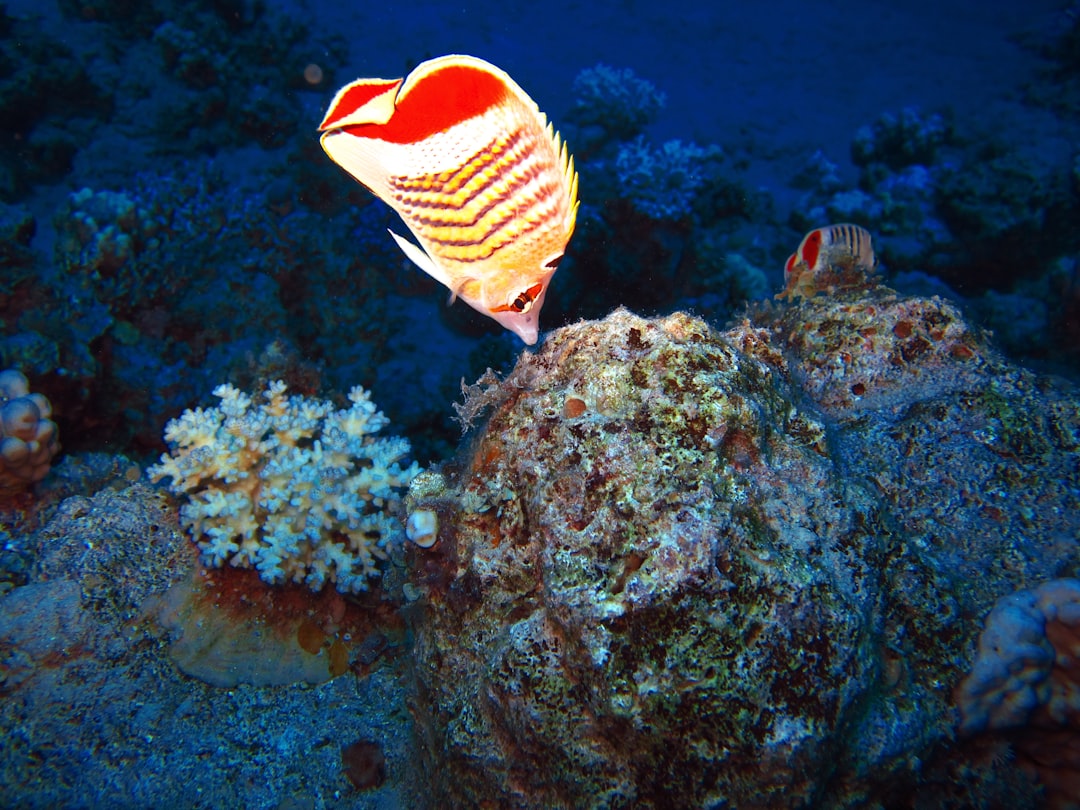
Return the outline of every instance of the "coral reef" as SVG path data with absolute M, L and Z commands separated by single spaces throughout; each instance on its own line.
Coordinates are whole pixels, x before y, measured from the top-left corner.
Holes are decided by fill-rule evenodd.
M 799 384 L 818 406 L 835 418 L 850 418 L 862 412 L 890 408 L 934 396 L 942 391 L 975 380 L 985 372 L 981 360 L 987 352 L 954 305 L 936 296 L 926 299 L 904 297 L 883 286 L 832 291 L 829 295 L 818 295 L 800 307 L 760 307 L 754 323 L 777 329 L 779 347 L 771 346 L 766 351 L 784 350 L 788 362 L 796 364 Z
M 615 162 L 620 195 L 624 197 L 639 211 L 648 217 L 658 220 L 677 220 L 690 218 L 696 196 L 708 180 L 715 164 L 722 159 L 723 151 L 717 146 L 702 147 L 696 144 L 673 140 L 666 142 L 658 148 L 651 146 L 641 136 L 620 146 Z
M 356 379 L 368 380 L 378 400 L 425 458 L 449 454 L 456 440 L 443 414 L 460 378 L 509 361 L 513 348 L 483 337 L 484 331 L 454 308 L 437 307 L 418 316 L 414 295 L 426 282 L 402 268 L 385 237 L 388 212 L 345 184 L 326 185 L 322 155 L 316 163 L 297 140 L 294 151 L 249 155 L 269 167 L 260 173 L 211 155 L 243 130 L 230 116 L 287 83 L 286 68 L 307 48 L 300 39 L 274 56 L 281 64 L 265 65 L 264 45 L 252 41 L 265 29 L 292 43 L 302 29 L 257 4 L 236 9 L 216 3 L 196 4 L 206 14 L 162 0 L 140 5 L 72 0 L 64 12 L 88 20 L 123 63 L 107 70 L 91 59 L 87 70 L 115 82 L 126 101 L 107 123 L 126 156 L 124 173 L 117 173 L 111 155 L 80 154 L 78 187 L 47 210 L 10 209 L 9 231 L 19 269 L 0 282 L 0 361 L 48 380 L 50 395 L 69 424 L 62 425 L 69 450 L 96 449 L 91 437 L 108 434 L 118 448 L 135 455 L 158 452 L 166 418 L 206 398 L 218 380 L 240 381 L 269 345 L 280 341 L 318 373 L 309 393 L 345 389 Z M 582 105 L 614 122 L 616 109 L 640 106 L 605 143 L 607 150 L 588 161 L 597 206 L 567 260 L 572 269 L 551 293 L 562 317 L 602 314 L 610 308 L 609 288 L 617 282 L 625 302 L 641 309 L 670 308 L 675 301 L 721 319 L 762 288 L 760 268 L 767 265 L 759 234 L 731 238 L 732 223 L 750 218 L 749 196 L 731 179 L 717 147 L 638 144 L 642 163 L 625 165 L 628 188 L 620 192 L 614 162 L 626 139 L 654 113 L 660 93 L 625 70 L 606 69 L 594 76 Z M 432 315 L 461 362 L 432 365 L 399 326 Z M 253 126 L 273 138 L 288 132 L 301 103 L 284 116 L 252 116 Z M 161 125 L 183 129 L 183 139 L 150 156 L 140 150 Z M 402 373 L 423 375 L 430 397 L 410 396 L 394 384 Z M 362 296 L 340 296 L 343 278 L 366 291 Z M 28 248 L 35 226 L 46 238 L 38 240 L 38 254 Z M 162 70 L 170 74 L 163 89 L 151 84 Z M 337 53 L 332 49 L 308 57 L 325 62 Z M 203 139 L 214 144 L 208 155 L 196 154 Z M 188 114 L 200 120 L 192 134 Z M 211 108 L 231 98 L 222 113 Z
M 367 591 L 369 578 L 378 576 L 377 560 L 386 560 L 389 546 L 401 541 L 402 527 L 394 515 L 399 507 L 399 494 L 420 470 L 416 463 L 402 469 L 399 462 L 410 452 L 407 440 L 372 436 L 389 423 L 362 388 L 351 389 L 349 409 L 335 410 L 330 402 L 285 395 L 286 386 L 279 380 L 268 385 L 259 404 L 229 384 L 214 389 L 222 404 L 215 408 L 190 410 L 167 424 L 165 437 L 172 450 L 147 471 L 153 481 L 171 477 L 170 490 L 188 496 L 181 508 L 181 523 L 200 547 L 203 562 L 212 568 L 227 564 L 256 570 L 269 583 L 303 582 L 315 591 L 332 582 L 341 593 Z
M 12 368 L 0 372 L 0 496 L 6 496 L 27 489 L 44 478 L 49 471 L 52 459 L 59 450 L 57 426 L 50 418 L 52 410 L 49 400 L 41 394 L 30 392 L 28 379 L 20 372 Z
M 55 263 L 59 272 L 68 277 L 87 280 L 96 299 L 111 306 L 117 314 L 128 315 L 142 307 L 155 302 L 159 296 L 169 291 L 169 284 L 177 278 L 160 273 L 160 236 L 166 235 L 160 212 L 153 212 L 138 204 L 138 196 L 115 192 L 98 192 L 85 188 L 69 195 L 69 199 L 56 215 Z
M 741 804 L 768 794 L 806 801 L 818 791 L 814 774 L 827 773 L 838 736 L 874 677 L 866 618 L 879 587 L 873 499 L 833 477 L 822 422 L 796 407 L 788 387 L 762 363 L 746 357 L 700 321 L 681 314 L 650 322 L 620 310 L 605 320 L 556 331 L 538 355 L 525 357 L 493 396 L 496 409 L 450 499 L 425 481 L 411 507 L 449 513 L 443 538 L 419 557 L 417 583 L 429 602 L 417 629 L 416 653 L 433 780 L 458 804 L 499 801 L 518 791 L 518 805 L 692 806 L 721 799 Z
M 311 212 L 271 206 L 271 191 L 255 191 L 230 184 L 216 167 L 204 166 L 201 171 L 174 175 L 139 174 L 123 192 L 86 189 L 71 193 L 54 215 L 53 261 L 47 264 L 13 240 L 11 248 L 21 266 L 0 284 L 0 359 L 38 375 L 53 375 L 50 387 L 67 418 L 108 432 L 117 444 L 143 452 L 158 449 L 165 418 L 209 394 L 217 380 L 242 376 L 269 345 L 280 344 L 329 367 L 327 386 L 347 386 L 351 379 L 372 377 L 389 332 L 384 298 L 389 287 L 379 264 L 390 261 L 387 251 L 372 248 L 343 268 L 340 260 L 351 226 L 345 223 L 329 232 Z M 331 307 L 324 306 L 345 271 L 362 280 L 369 295 Z M 37 223 L 20 209 L 10 208 L 10 234 L 27 242 Z M 341 340 L 346 324 L 352 343 Z
M 596 154 L 588 154 L 579 164 L 582 181 L 592 193 L 579 212 L 577 232 L 568 255 L 571 269 L 549 292 L 549 301 L 572 314 L 597 318 L 611 309 L 610 288 L 619 289 L 619 303 L 634 309 L 652 311 L 687 307 L 720 320 L 731 315 L 738 304 L 765 288 L 759 266 L 765 258 L 760 230 L 743 226 L 766 223 L 771 213 L 771 200 L 766 193 L 749 191 L 737 177 L 737 166 L 720 147 L 674 139 L 655 145 L 642 134 L 626 140 L 609 139 Z
M 1077 118 L 1080 114 L 1080 4 L 1073 2 L 1061 3 L 1057 13 L 1046 15 L 1040 26 L 1019 36 L 1017 41 L 1039 56 L 1045 61 L 1036 71 L 1035 80 L 1027 83 L 1024 88 L 1025 100 L 1033 104 L 1047 107 L 1063 118 Z
M 295 91 L 317 89 L 302 76 L 306 64 L 321 62 L 320 80 L 334 83 L 333 66 L 343 61 L 344 45 L 340 37 L 317 40 L 297 17 L 275 12 L 264 3 L 205 0 L 195 3 L 158 0 L 136 3 L 101 0 L 63 0 L 61 9 L 72 17 L 98 21 L 112 47 L 153 63 L 165 75 L 155 77 L 156 92 L 145 92 L 144 76 L 124 77 L 127 103 L 115 112 L 138 133 L 151 136 L 169 149 L 190 154 L 253 142 L 270 149 L 288 143 L 300 132 L 302 106 L 285 101 Z
M 600 66 L 580 72 L 574 84 L 575 104 L 567 116 L 566 138 L 573 145 L 582 186 L 591 192 L 579 211 L 577 231 L 567 256 L 568 271 L 548 292 L 549 308 L 571 316 L 600 317 L 611 310 L 610 289 L 619 289 L 618 303 L 638 311 L 666 311 L 685 307 L 720 321 L 730 316 L 741 302 L 764 290 L 761 268 L 767 261 L 762 228 L 768 229 L 773 205 L 768 191 L 747 189 L 739 172 L 744 165 L 715 144 L 700 144 L 680 138 L 654 143 L 644 132 L 665 104 L 662 92 L 630 70 Z
M 844 475 L 871 483 L 888 509 L 890 530 L 895 538 L 885 573 L 891 585 L 882 608 L 882 670 L 891 686 L 870 704 L 855 736 L 862 755 L 854 758 L 856 772 L 871 760 L 882 781 L 870 795 L 882 796 L 906 783 L 894 755 L 902 749 L 924 751 L 924 795 L 949 796 L 962 802 L 965 796 L 989 796 L 1017 772 L 996 767 L 979 740 L 954 744 L 953 688 L 969 669 L 979 622 L 998 597 L 1079 569 L 1077 498 L 1080 407 L 1075 390 L 1058 379 L 1044 378 L 1003 362 L 953 306 L 937 298 L 906 298 L 880 286 L 816 299 L 795 308 L 763 308 L 752 316 L 772 339 L 757 343 L 771 356 L 780 351 L 791 375 L 836 423 L 834 451 Z
M 602 64 L 579 71 L 573 82 L 574 105 L 567 118 L 580 129 L 573 133 L 582 141 L 574 144 L 581 150 L 590 150 L 612 141 L 626 141 L 636 136 L 658 117 L 666 102 L 665 96 L 649 81 L 639 77 L 629 68 L 615 68 Z
M 860 169 L 859 188 L 839 188 L 834 177 L 819 166 L 808 165 L 796 180 L 810 189 L 794 213 L 792 224 L 800 229 L 821 224 L 821 219 L 855 221 L 883 237 L 880 245 L 884 260 L 895 270 L 929 269 L 949 282 L 974 292 L 1008 288 L 1016 278 L 1018 267 L 1045 269 L 1049 261 L 1076 247 L 1076 237 L 1069 226 L 1075 217 L 1077 202 L 1068 188 L 1067 172 L 1043 155 L 1025 154 L 1021 147 L 976 133 L 964 133 L 978 144 L 969 146 L 954 134 L 952 124 L 940 114 L 927 115 L 909 107 L 896 114 L 886 113 L 871 125 L 859 129 L 852 142 L 852 159 Z
M 30 245 L 36 231 L 36 223 L 29 211 L 21 207 L 0 203 L 0 258 L 6 270 L 0 289 L 0 295 L 10 295 L 19 282 L 27 277 L 34 264 L 34 257 Z
M 939 149 L 952 139 L 952 124 L 939 114 L 924 115 L 918 108 L 908 107 L 897 113 L 883 113 L 873 124 L 862 127 L 855 134 L 851 148 L 853 162 L 861 167 L 880 163 L 894 172 L 913 165 L 927 166 L 934 163 Z
M 906 108 L 897 113 L 884 113 L 876 121 L 859 129 L 851 142 L 852 161 L 861 169 L 858 188 L 845 187 L 836 175 L 834 166 L 823 153 L 815 154 L 792 182 L 808 191 L 792 214 L 792 225 L 802 230 L 819 225 L 824 221 L 852 221 L 869 228 L 883 238 L 881 245 L 886 261 L 900 269 L 925 266 L 931 257 L 938 256 L 937 266 L 945 264 L 952 238 L 936 207 L 945 196 L 939 193 L 938 183 L 941 175 L 952 162 L 942 158 L 946 154 L 954 161 L 957 156 L 952 124 L 941 114 L 925 114 L 915 108 Z
M 1080 656 L 1080 580 L 1062 579 L 1044 583 L 1033 590 L 1018 591 L 999 600 L 987 617 L 985 629 L 980 636 L 977 655 L 970 672 L 957 688 L 957 704 L 962 716 L 961 731 L 968 733 L 990 729 L 1003 729 L 1027 725 L 1036 712 L 1044 712 L 1048 721 L 1061 725 L 1080 717 L 1080 694 L 1077 689 L 1077 666 Z
M 948 116 L 909 109 L 883 115 L 872 124 L 861 128 L 852 141 L 852 156 L 860 171 L 858 188 L 844 187 L 824 155 L 814 155 L 791 181 L 806 190 L 789 223 L 802 231 L 829 221 L 852 221 L 872 230 L 883 265 L 892 273 L 927 272 L 939 277 L 951 288 L 950 297 L 964 300 L 966 313 L 1001 335 L 1000 345 L 1013 357 L 1035 367 L 1075 375 L 1075 362 L 1061 315 L 1069 308 L 1060 266 L 1080 248 L 1080 236 L 1073 226 L 1080 206 L 1075 183 L 1075 155 L 1065 164 L 1055 152 L 1026 149 L 1026 144 L 1003 141 L 998 132 L 956 132 Z
M 674 100 L 627 67 L 589 67 L 561 97 L 551 78 L 578 69 L 514 55 L 524 83 L 545 95 L 578 160 L 587 199 L 548 306 L 550 325 L 606 315 L 616 303 L 663 319 L 617 314 L 557 331 L 531 356 L 463 312 L 423 301 L 431 283 L 403 265 L 385 231 L 391 215 L 357 184 L 343 183 L 308 132 L 347 60 L 345 36 L 311 36 L 322 15 L 290 16 L 264 0 L 23 0 L 0 7 L 0 369 L 18 369 L 33 381 L 0 372 L 0 727 L 0 806 L 113 806 L 300 807 L 567 806 L 1075 807 L 1080 507 L 1080 408 L 1073 388 L 1009 364 L 988 343 L 1043 370 L 1076 375 L 1080 365 L 1079 5 L 1039 20 L 1058 29 L 1036 47 L 1046 64 L 1020 92 L 1055 112 L 1020 108 L 1016 88 L 963 122 L 928 107 L 867 111 L 849 146 L 857 178 L 833 144 L 798 166 L 833 99 L 804 93 L 777 106 L 762 85 L 745 94 L 740 48 L 681 73 L 646 59 Z M 892 290 L 866 278 L 824 286 L 809 300 L 748 305 L 777 291 L 783 260 L 804 231 L 834 221 L 870 227 Z M 446 414 L 459 382 L 497 368 L 468 389 L 461 417 L 479 428 L 454 460 L 420 475 L 364 392 L 323 401 L 361 379 L 419 458 L 449 458 L 459 439 Z M 469 21 L 459 15 L 421 22 L 411 55 L 390 35 L 365 54 L 391 72 L 424 57 L 422 38 Z M 771 42 L 804 60 L 831 43 L 810 26 Z M 616 15 L 596 50 L 646 64 Z M 172 451 L 152 472 L 179 496 L 141 484 L 141 462 L 160 455 L 165 420 L 191 408 L 171 425 Z M 718 21 L 695 11 L 646 34 L 657 42 Z M 512 31 L 472 29 L 493 53 L 517 48 Z M 779 166 L 792 171 L 803 200 L 775 180 Z M 196 409 L 224 379 L 216 408 Z M 891 88 L 919 91 L 913 71 Z M 810 88 L 814 66 L 790 90 Z
M 1077 246 L 1080 241 L 1073 226 L 1077 211 L 1077 203 L 1067 186 L 1063 171 L 1022 155 L 1016 148 L 1001 144 L 990 144 L 962 160 L 944 165 L 935 173 L 936 213 L 952 235 L 951 255 L 931 257 L 930 266 L 947 281 L 980 291 L 988 287 L 1007 288 L 1015 281 L 1017 267 L 1045 269 L 1050 260 Z
M 8 201 L 25 195 L 35 183 L 56 181 L 68 172 L 88 128 L 97 123 L 91 119 L 108 115 L 112 109 L 112 99 L 88 73 L 85 64 L 65 43 L 46 35 L 33 21 L 10 16 L 5 3 L 0 9 L 0 135 L 4 147 L 0 152 L 0 199 Z
M 743 321 L 720 333 L 683 313 L 648 321 L 619 310 L 603 321 L 562 328 L 500 382 L 491 374 L 467 391 L 461 414 L 468 423 L 487 407 L 493 414 L 457 464 L 418 478 L 405 502 L 414 522 L 436 533 L 409 548 L 420 731 L 430 775 L 441 797 L 460 804 L 640 806 L 876 804 L 903 790 L 913 803 L 972 800 L 1034 808 L 1043 774 L 1003 769 L 974 742 L 956 741 L 955 687 L 970 668 L 979 626 L 995 598 L 1078 567 L 1080 408 L 1074 393 L 1001 362 L 951 305 L 939 299 L 906 298 L 870 280 L 795 304 L 753 306 Z

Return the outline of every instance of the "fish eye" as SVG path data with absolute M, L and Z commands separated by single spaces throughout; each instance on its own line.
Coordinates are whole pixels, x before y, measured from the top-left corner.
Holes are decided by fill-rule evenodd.
M 518 295 L 510 305 L 511 309 L 520 313 L 528 312 L 536 298 L 541 292 L 543 284 L 535 284 L 523 292 Z
M 525 313 L 529 311 L 536 299 L 541 293 L 543 289 L 543 283 L 537 283 L 520 293 L 506 304 L 491 308 L 491 312 L 506 312 Z

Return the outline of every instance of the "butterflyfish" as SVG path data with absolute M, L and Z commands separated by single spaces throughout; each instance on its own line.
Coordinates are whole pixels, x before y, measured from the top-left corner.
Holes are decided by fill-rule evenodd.
M 338 90 L 319 128 L 321 144 L 329 157 L 397 212 L 419 245 L 392 231 L 391 235 L 410 261 L 449 289 L 451 302 L 458 297 L 532 345 L 538 340 L 539 316 L 549 284 L 576 225 L 578 179 L 569 150 L 533 100 L 503 71 L 478 57 L 450 55 L 422 62 L 404 79 L 359 79 Z
M 805 235 L 794 254 L 785 262 L 785 289 L 778 297 L 791 298 L 802 296 L 808 298 L 825 289 L 859 286 L 877 266 L 871 235 L 866 229 L 854 224 L 843 223 L 813 229 Z

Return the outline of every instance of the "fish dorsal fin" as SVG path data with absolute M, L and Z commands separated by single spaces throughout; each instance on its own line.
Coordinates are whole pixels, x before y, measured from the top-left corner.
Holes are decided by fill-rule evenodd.
M 430 276 L 440 283 L 454 291 L 454 296 L 456 297 L 455 285 L 446 272 L 438 266 L 426 252 L 420 247 L 389 229 L 388 231 L 408 259 Z
M 568 191 L 570 203 L 567 215 L 566 226 L 568 233 L 568 240 L 574 231 L 579 204 L 578 193 L 578 176 L 575 169 L 573 157 L 569 153 L 568 147 L 554 127 L 553 123 L 547 122 L 545 130 L 558 156 L 563 175 Z M 539 113 L 542 117 L 544 113 Z

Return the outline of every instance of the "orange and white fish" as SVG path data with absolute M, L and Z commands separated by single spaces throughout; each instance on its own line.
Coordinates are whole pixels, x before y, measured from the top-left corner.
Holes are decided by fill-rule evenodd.
M 322 145 L 328 156 L 395 210 L 418 241 L 419 246 L 391 231 L 392 236 L 410 261 L 451 290 L 451 302 L 457 297 L 531 344 L 537 342 L 539 316 L 549 284 L 575 227 L 578 179 L 568 150 L 536 104 L 505 72 L 478 58 L 451 54 L 421 63 L 404 79 L 359 79 L 338 90 L 320 126 Z
M 876 263 L 871 234 L 866 229 L 854 224 L 843 223 L 823 227 L 812 230 L 805 235 L 794 254 L 789 257 L 785 264 L 785 289 L 781 296 L 790 298 L 799 295 L 810 297 L 816 292 L 829 286 L 849 286 L 863 279 L 874 270 Z

